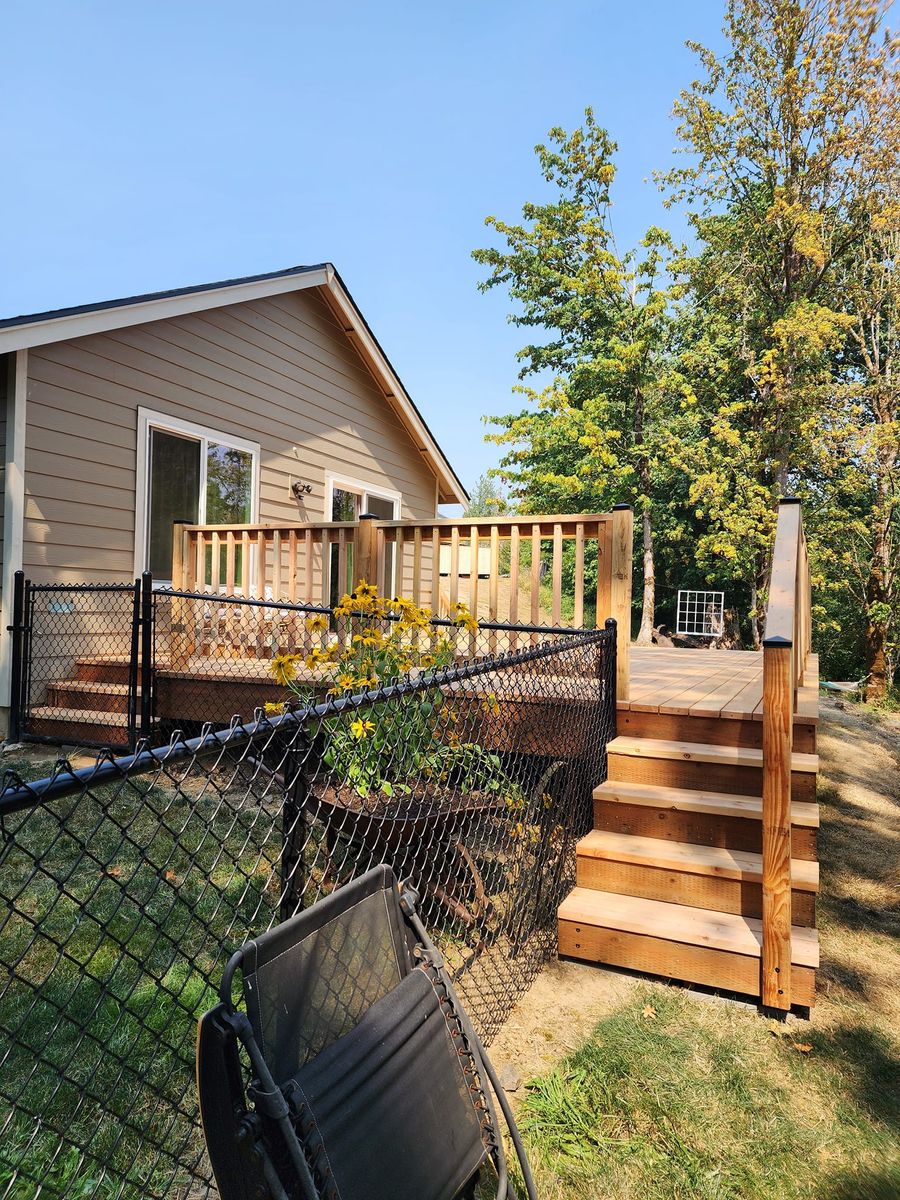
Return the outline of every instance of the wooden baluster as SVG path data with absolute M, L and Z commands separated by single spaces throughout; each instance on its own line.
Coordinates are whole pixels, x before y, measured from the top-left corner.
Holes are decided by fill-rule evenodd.
M 537 626 L 540 622 L 540 578 L 541 556 L 541 532 L 539 524 L 533 524 L 531 535 L 531 559 L 530 582 L 531 593 L 530 600 L 530 623 Z M 538 637 L 537 633 L 532 633 L 529 640 L 532 645 L 536 644 Z
M 440 563 L 441 536 L 439 527 L 432 527 L 432 567 L 431 590 L 431 607 L 433 615 L 438 616 L 441 610 L 441 586 Z
M 414 604 L 421 607 L 422 585 L 422 558 L 423 554 L 422 541 L 422 527 L 416 526 L 413 537 L 413 564 L 412 599 Z
M 220 534 L 214 530 L 211 535 L 211 558 L 210 581 L 210 588 L 213 593 L 218 593 L 220 586 Z
M 489 607 L 489 620 L 495 623 L 498 619 L 499 573 L 499 531 L 496 523 L 491 526 L 490 539 Z M 491 630 L 489 638 L 489 646 L 491 654 L 496 653 L 498 642 L 496 630 Z
M 226 571 L 225 594 L 232 597 L 235 593 L 235 575 L 236 539 L 233 530 L 228 530 L 226 534 Z
M 510 624 L 518 623 L 519 586 L 520 530 L 518 524 L 513 524 L 510 533 L 510 583 L 508 620 Z M 516 650 L 518 642 L 518 635 L 511 630 L 509 640 L 509 650 Z
M 252 582 L 251 565 L 251 541 L 249 531 L 245 530 L 241 532 L 241 593 L 245 598 L 251 595 Z
M 574 604 L 573 623 L 576 628 L 581 628 L 584 623 L 584 577 L 585 525 L 582 521 L 576 524 L 575 543 L 574 588 Z
M 282 600 L 282 535 L 280 529 L 275 529 L 272 535 L 272 588 L 273 598 L 277 601 Z
M 479 556 L 480 540 L 479 529 L 477 525 L 470 527 L 470 540 L 469 603 L 470 610 L 473 616 L 478 620 L 479 592 Z M 469 638 L 469 647 L 468 654 L 470 658 L 475 657 L 478 647 L 478 634 L 472 633 Z
M 392 582 L 387 579 L 387 555 L 386 550 L 383 557 L 385 564 L 385 575 L 384 594 L 393 597 L 405 596 L 407 592 L 404 576 L 404 562 L 405 540 L 403 528 L 398 526 L 394 532 L 395 545 L 394 560 L 394 577 Z
M 562 595 L 562 525 L 556 522 L 553 529 L 552 586 L 552 621 L 555 626 L 561 625 L 562 617 L 561 605 Z
M 255 535 L 256 547 L 256 565 L 255 594 L 258 599 L 264 599 L 267 569 L 266 557 L 267 551 L 266 535 L 264 530 L 258 530 Z
M 202 531 L 198 530 L 195 537 L 194 549 L 195 553 L 195 565 L 194 569 L 197 591 L 206 591 L 205 548 L 205 536 Z
M 459 600 L 459 547 L 460 539 L 458 526 L 454 525 L 451 529 L 450 548 L 449 589 L 449 596 L 451 611 Z
M 763 642 L 763 771 L 762 820 L 762 920 L 761 993 L 763 1006 L 786 1011 L 791 1005 L 791 770 L 793 715 L 793 647 L 787 639 L 772 636 Z
M 352 590 L 355 582 L 348 579 L 348 556 L 346 530 L 340 528 L 337 532 L 337 540 L 338 548 L 337 561 L 338 597 L 342 596 L 346 592 Z
M 314 593 L 314 537 L 312 529 L 306 529 L 304 536 L 304 564 L 303 599 L 305 604 L 312 604 Z
M 288 601 L 293 604 L 297 604 L 298 584 L 298 537 L 295 529 L 290 529 L 288 536 Z
M 333 530 L 324 530 L 321 536 L 321 563 L 319 604 L 323 606 L 330 606 L 330 573 L 332 556 L 331 547 L 334 543 L 335 537 Z M 341 591 L 340 584 L 337 589 L 340 599 Z

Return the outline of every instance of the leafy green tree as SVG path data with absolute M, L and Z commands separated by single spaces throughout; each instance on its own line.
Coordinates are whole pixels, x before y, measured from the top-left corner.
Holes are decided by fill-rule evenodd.
M 887 3 L 856 0 L 728 0 L 725 19 L 726 52 L 720 56 L 693 42 L 703 73 L 675 102 L 679 139 L 689 161 L 660 177 L 670 203 L 688 203 L 700 248 L 684 268 L 702 330 L 681 366 L 691 375 L 695 405 L 695 437 L 687 439 L 682 465 L 691 477 L 691 501 L 708 528 L 698 552 L 720 555 L 752 581 L 751 605 L 759 615 L 767 584 L 775 499 L 793 491 L 807 499 L 815 561 L 822 585 L 836 585 L 833 533 L 827 517 L 834 507 L 821 501 L 822 486 L 842 479 L 849 444 L 838 435 L 846 419 L 842 361 L 853 320 L 838 286 L 846 264 L 860 252 L 866 200 L 890 167 L 897 105 L 893 45 L 881 34 Z
M 667 349 L 671 333 L 672 282 L 667 272 L 675 249 L 665 231 L 651 227 L 635 251 L 619 252 L 610 220 L 615 145 L 587 108 L 584 125 L 569 133 L 557 127 L 550 131 L 548 143 L 535 147 L 542 175 L 553 194 L 545 203 L 525 203 L 520 225 L 489 216 L 486 222 L 505 242 L 505 248 L 476 249 L 473 257 L 490 271 L 481 288 L 506 287 L 513 302 L 512 324 L 544 334 L 520 350 L 520 380 L 538 376 L 543 386 L 516 388 L 529 402 L 521 412 L 491 418 L 499 430 L 488 437 L 507 448 L 501 469 L 523 511 L 600 511 L 626 499 L 634 503 L 642 536 L 643 587 L 640 641 L 651 640 L 655 600 L 654 520 L 664 493 L 663 439 L 673 436 L 665 418 L 678 380 L 670 375 Z
M 503 489 L 495 478 L 488 473 L 484 473 L 478 478 L 471 492 L 469 502 L 465 508 L 463 515 L 467 517 L 486 517 L 506 513 L 508 509 L 507 500 Z

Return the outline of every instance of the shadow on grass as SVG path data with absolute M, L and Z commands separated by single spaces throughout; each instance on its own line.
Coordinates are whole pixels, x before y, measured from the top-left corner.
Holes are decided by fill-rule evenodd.
M 814 1037 L 817 1058 L 827 1060 L 831 1068 L 845 1079 L 848 1091 L 860 1109 L 892 1131 L 900 1131 L 900 1061 L 889 1040 L 877 1030 L 860 1026 L 842 1026 L 830 1034 Z M 900 1196 L 900 1186 L 892 1194 L 895 1200 Z
M 816 1200 L 896 1200 L 900 1193 L 900 1168 L 888 1167 L 886 1171 L 865 1170 L 858 1172 L 842 1172 L 816 1193 Z

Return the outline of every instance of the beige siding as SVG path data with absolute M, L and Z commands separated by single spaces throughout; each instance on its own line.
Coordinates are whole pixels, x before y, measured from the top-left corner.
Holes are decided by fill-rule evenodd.
M 424 519 L 435 515 L 435 478 L 317 291 L 304 291 L 53 344 L 32 350 L 29 357 L 24 567 L 34 580 L 127 580 L 133 576 L 138 407 L 143 407 L 261 443 L 259 517 L 263 522 L 320 521 L 326 517 L 325 476 L 332 472 L 403 493 L 402 516 Z M 313 484 L 313 491 L 299 507 L 288 489 L 292 478 Z

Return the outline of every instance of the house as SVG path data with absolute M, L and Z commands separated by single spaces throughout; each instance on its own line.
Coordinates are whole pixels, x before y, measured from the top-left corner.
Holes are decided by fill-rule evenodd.
M 148 569 L 159 582 L 172 578 L 173 522 L 280 524 L 354 519 L 365 510 L 383 519 L 434 519 L 439 503 L 465 503 L 466 492 L 332 264 L 325 264 L 0 320 L 0 438 L 3 442 L 2 641 L 0 645 L 0 707 L 9 704 L 8 626 L 14 573 L 21 569 L 35 582 L 126 582 Z

